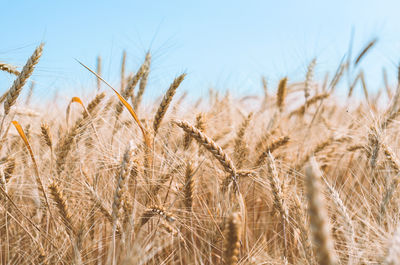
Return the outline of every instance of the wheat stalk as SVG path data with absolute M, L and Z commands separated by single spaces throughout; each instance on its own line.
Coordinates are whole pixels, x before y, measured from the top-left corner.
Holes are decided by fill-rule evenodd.
M 100 76 L 102 75 L 102 60 L 101 56 L 97 56 L 97 60 L 96 69 L 97 74 Z M 100 90 L 101 88 L 101 80 L 97 78 L 96 77 L 97 86 L 97 90 Z

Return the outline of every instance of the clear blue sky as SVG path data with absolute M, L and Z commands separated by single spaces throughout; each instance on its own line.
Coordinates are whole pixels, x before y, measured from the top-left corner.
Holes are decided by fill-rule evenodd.
M 260 90 L 260 76 L 265 75 L 274 87 L 279 78 L 288 75 L 291 80 L 298 80 L 304 77 L 307 65 L 314 56 L 318 58 L 317 75 L 323 76 L 326 70 L 334 71 L 343 55 L 347 52 L 352 27 L 355 31 L 354 54 L 358 52 L 368 41 L 375 37 L 379 38 L 378 44 L 363 62 L 368 81 L 375 87 L 381 84 L 382 67 L 386 67 L 391 76 L 395 76 L 396 66 L 400 58 L 400 22 L 399 17 L 400 1 L 347 1 L 343 0 L 329 1 L 306 0 L 260 1 L 121 1 L 90 0 L 50 1 L 46 0 L 32 1 L 0 0 L 0 15 L 2 22 L 0 29 L 0 60 L 22 66 L 35 48 L 42 40 L 46 43 L 44 54 L 33 77 L 37 82 L 37 96 L 45 96 L 59 89 L 67 95 L 81 95 L 81 89 L 95 89 L 95 79 L 73 59 L 76 58 L 94 68 L 96 56 L 100 54 L 103 59 L 104 78 L 114 84 L 119 83 L 119 70 L 122 50 L 126 49 L 128 56 L 128 69 L 135 70 L 143 60 L 146 50 L 151 49 L 154 57 L 147 98 L 160 96 L 175 76 L 185 71 L 189 74 L 180 90 L 187 90 L 194 95 L 206 95 L 210 86 L 223 90 L 229 88 L 235 93 L 253 93 Z M 6 91 L 14 78 L 4 73 L 0 73 L 0 91 Z

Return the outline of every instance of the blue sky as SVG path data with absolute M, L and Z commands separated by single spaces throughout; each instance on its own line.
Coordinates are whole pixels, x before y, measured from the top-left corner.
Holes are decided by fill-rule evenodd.
M 160 96 L 175 76 L 183 72 L 189 73 L 180 91 L 188 90 L 191 95 L 206 95 L 210 86 L 220 90 L 230 89 L 237 94 L 255 93 L 260 92 L 260 76 L 265 75 L 273 88 L 280 78 L 287 75 L 294 81 L 303 79 L 308 63 L 317 56 L 316 75 L 323 76 L 326 71 L 334 72 L 340 60 L 348 49 L 352 28 L 354 29 L 354 54 L 358 53 L 366 43 L 376 36 L 380 41 L 363 61 L 362 66 L 367 73 L 366 78 L 372 90 L 380 86 L 383 66 L 393 78 L 396 73 L 396 66 L 400 59 L 400 44 L 399 19 L 400 1 L 346 1 L 342 0 L 332 1 L 291 0 L 275 1 L 123 1 L 80 0 L 60 1 L 28 1 L 0 0 L 0 16 L 3 22 L 0 28 L 0 61 L 22 66 L 38 44 L 42 41 L 46 43 L 44 54 L 33 77 L 37 84 L 36 97 L 45 97 L 58 90 L 67 97 L 72 95 L 82 95 L 95 89 L 95 81 L 92 75 L 80 66 L 73 58 L 77 59 L 94 68 L 97 54 L 103 57 L 103 77 L 113 84 L 118 84 L 122 49 L 126 49 L 128 56 L 128 70 L 134 71 L 141 63 L 148 48 L 153 54 L 152 70 L 147 100 Z M 13 77 L 0 72 L 0 91 L 4 91 L 11 85 Z

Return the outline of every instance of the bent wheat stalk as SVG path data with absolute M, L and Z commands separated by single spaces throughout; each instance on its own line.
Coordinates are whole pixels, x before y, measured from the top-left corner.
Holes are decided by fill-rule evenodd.
M 23 140 L 29 152 L 31 158 L 34 165 L 35 175 L 35 179 L 39 190 L 42 194 L 50 214 L 51 216 L 51 212 L 47 195 L 46 194 L 44 187 L 39 174 L 39 170 L 31 147 L 27 137 L 26 136 L 22 128 L 18 122 L 16 121 L 12 121 L 13 126 L 14 125 L 18 132 L 20 136 Z

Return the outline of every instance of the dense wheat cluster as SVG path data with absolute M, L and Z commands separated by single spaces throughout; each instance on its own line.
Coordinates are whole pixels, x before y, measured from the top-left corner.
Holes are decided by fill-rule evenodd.
M 327 74 L 324 81 L 314 80 L 314 69 L 319 66 L 316 60 L 311 61 L 302 81 L 293 82 L 289 77 L 283 77 L 275 89 L 262 79 L 263 94 L 240 97 L 210 91 L 210 96 L 192 103 L 178 87 L 188 78 L 184 73 L 171 80 L 170 87 L 162 88 L 163 97 L 154 100 L 154 104 L 144 105 L 142 100 L 151 71 L 151 53 L 147 53 L 140 67 L 131 75 L 125 65 L 127 54 L 122 54 L 121 83 L 111 86 L 101 78 L 101 58 L 97 59 L 97 69 L 87 73 L 89 79 L 94 73 L 98 81 L 91 98 L 72 97 L 70 102 L 49 102 L 50 113 L 21 99 L 21 93 L 46 47 L 39 45 L 22 69 L 0 62 L 0 74 L 15 75 L 15 81 L 1 98 L 4 108 L 0 130 L 1 135 L 0 148 L 0 236 L 1 264 L 382 264 L 400 264 L 399 196 L 397 191 L 400 178 L 400 161 L 397 156 L 399 135 L 400 93 L 398 81 L 385 80 L 385 88 L 374 93 L 368 91 L 361 63 L 374 41 L 361 50 L 358 57 L 343 60 L 335 73 Z M 338 84 L 349 90 L 347 99 L 339 100 L 335 94 Z M 366 99 L 355 98 L 352 90 L 362 88 Z

